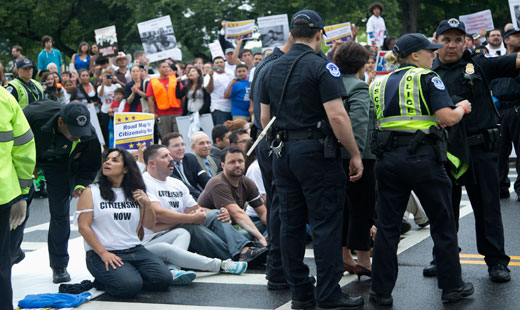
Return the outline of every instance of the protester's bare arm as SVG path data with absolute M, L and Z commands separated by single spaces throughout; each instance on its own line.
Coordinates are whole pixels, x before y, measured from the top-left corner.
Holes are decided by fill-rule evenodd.
M 236 204 L 229 204 L 224 206 L 228 211 L 232 219 L 241 227 L 248 232 L 255 238 L 257 239 L 262 246 L 267 246 L 267 242 L 265 238 L 258 230 L 247 214 L 245 213 L 243 209 Z

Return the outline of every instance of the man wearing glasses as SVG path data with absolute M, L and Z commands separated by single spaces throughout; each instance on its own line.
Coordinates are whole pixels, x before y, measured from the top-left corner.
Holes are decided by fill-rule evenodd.
M 244 153 L 248 152 L 246 148 L 249 141 L 250 142 L 251 141 L 251 137 L 247 130 L 243 129 L 240 129 L 233 131 L 229 137 L 231 147 L 232 146 L 236 146 L 239 147 Z

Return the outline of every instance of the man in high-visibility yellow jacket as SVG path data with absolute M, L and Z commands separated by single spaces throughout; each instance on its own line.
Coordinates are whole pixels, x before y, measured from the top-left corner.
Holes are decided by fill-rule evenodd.
M 12 309 L 11 265 L 10 244 L 10 230 L 14 229 L 24 221 L 26 213 L 26 202 L 23 195 L 28 194 L 32 185 L 32 177 L 36 162 L 36 149 L 33 134 L 21 108 L 13 96 L 5 88 L 0 87 L 0 254 L 0 305 L 5 309 Z

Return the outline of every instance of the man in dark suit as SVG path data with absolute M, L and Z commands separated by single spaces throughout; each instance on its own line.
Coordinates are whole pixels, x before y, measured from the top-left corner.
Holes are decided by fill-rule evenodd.
M 206 185 L 210 178 L 210 177 L 199 164 L 196 158 L 193 154 L 185 153 L 185 146 L 181 133 L 173 132 L 164 136 L 161 142 L 169 149 L 170 153 L 174 160 L 174 166 L 175 168 L 171 176 L 180 180 L 188 187 L 192 196 L 197 199 Z

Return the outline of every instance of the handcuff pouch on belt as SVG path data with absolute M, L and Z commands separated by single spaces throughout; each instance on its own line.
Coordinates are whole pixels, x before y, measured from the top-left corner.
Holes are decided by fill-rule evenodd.
M 322 142 L 324 150 L 324 158 L 329 159 L 335 159 L 339 158 L 346 159 L 349 157 L 347 152 L 338 140 L 334 134 L 333 130 L 328 120 L 326 119 L 318 122 L 317 127 L 325 137 L 319 140 Z
M 373 154 L 379 159 L 383 158 L 384 153 L 392 150 L 392 136 L 393 136 L 391 131 L 383 131 L 375 130 L 373 136 L 372 134 L 371 149 Z
M 432 145 L 435 156 L 438 162 L 443 163 L 447 162 L 448 158 L 447 156 L 448 152 L 448 147 L 447 143 L 448 139 L 448 134 L 447 130 L 439 128 L 435 126 L 430 126 L 430 137 L 433 138 L 433 143 Z
M 468 135 L 467 140 L 468 146 L 472 147 L 473 146 L 481 146 L 487 151 L 494 152 L 498 150 L 499 138 L 500 133 L 499 128 L 492 128 L 490 129 L 484 129 L 477 133 Z

